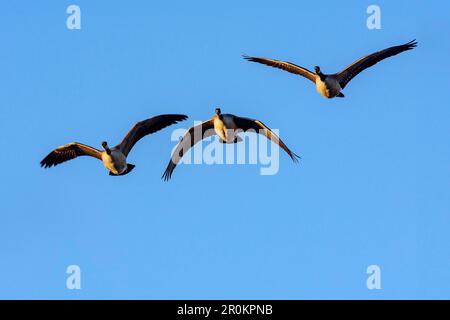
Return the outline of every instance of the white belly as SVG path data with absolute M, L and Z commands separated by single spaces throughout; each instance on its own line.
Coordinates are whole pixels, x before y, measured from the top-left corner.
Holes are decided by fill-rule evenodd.
M 339 83 L 336 79 L 331 77 L 327 77 L 324 81 L 320 80 L 320 78 L 317 78 L 316 83 L 316 89 L 318 93 L 327 98 L 332 98 L 336 96 L 341 90 Z
M 219 118 L 215 118 L 214 121 L 214 129 L 217 135 L 224 141 L 229 142 L 233 142 L 235 138 L 234 131 L 237 128 L 232 118 L 232 116 L 224 114 L 221 121 Z
M 106 154 L 106 152 L 102 152 L 102 160 L 105 167 L 110 171 L 115 174 L 120 174 L 124 172 L 126 170 L 127 166 L 126 159 L 125 155 L 121 152 L 117 150 L 112 150 L 110 155 Z

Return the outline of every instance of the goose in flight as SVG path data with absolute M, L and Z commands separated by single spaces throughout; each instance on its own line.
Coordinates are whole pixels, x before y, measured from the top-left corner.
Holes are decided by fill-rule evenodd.
M 127 163 L 127 156 L 136 143 L 145 136 L 156 132 L 166 127 L 187 119 L 186 115 L 169 114 L 165 115 L 161 115 L 136 123 L 123 139 L 121 143 L 109 149 L 107 142 L 102 142 L 103 151 L 98 150 L 90 146 L 82 144 L 77 142 L 73 142 L 57 148 L 51 152 L 40 162 L 41 167 L 50 168 L 66 161 L 74 159 L 80 156 L 90 156 L 98 159 L 102 161 L 104 165 L 109 171 L 109 175 L 114 176 L 121 176 L 129 173 L 134 169 L 135 165 Z
M 394 56 L 402 52 L 415 48 L 418 43 L 414 40 L 413 40 L 405 44 L 391 47 L 365 56 L 357 60 L 338 73 L 332 74 L 323 74 L 319 66 L 314 67 L 315 73 L 309 70 L 289 62 L 282 61 L 258 57 L 243 56 L 243 58 L 249 61 L 256 62 L 269 66 L 277 68 L 305 77 L 314 83 L 319 94 L 327 98 L 344 97 L 344 94 L 341 92 L 351 80 L 364 70 L 389 57 Z
M 175 168 L 185 153 L 198 142 L 203 139 L 214 135 L 218 135 L 222 143 L 236 143 L 243 140 L 237 134 L 243 131 L 253 131 L 263 135 L 283 149 L 290 157 L 294 162 L 298 162 L 299 157 L 288 148 L 281 139 L 259 120 L 241 117 L 230 114 L 222 114 L 220 108 L 216 108 L 214 116 L 208 120 L 188 129 L 177 145 L 162 177 L 166 182 L 170 179 Z

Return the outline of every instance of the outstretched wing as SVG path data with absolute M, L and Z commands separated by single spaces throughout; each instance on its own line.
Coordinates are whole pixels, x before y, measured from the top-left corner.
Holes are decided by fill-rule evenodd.
M 133 127 L 127 134 L 119 145 L 118 147 L 125 156 L 127 156 L 135 144 L 141 139 L 145 136 L 151 134 L 171 125 L 189 118 L 185 115 L 171 114 L 167 114 L 165 115 L 160 115 L 137 123 Z
M 256 132 L 265 136 L 270 140 L 277 144 L 280 147 L 289 155 L 294 162 L 297 162 L 300 157 L 290 150 L 284 143 L 276 134 L 271 131 L 271 129 L 258 120 L 247 118 L 239 117 L 235 116 L 234 121 L 237 126 L 244 131 L 251 130 L 255 130 Z
M 73 142 L 57 148 L 48 154 L 40 163 L 42 167 L 48 168 L 73 159 L 80 156 L 90 156 L 96 158 L 100 160 L 102 159 L 101 155 L 101 151 L 89 146 L 77 142 Z
M 198 142 L 203 139 L 215 134 L 214 127 L 214 121 L 211 119 L 189 129 L 186 132 L 178 143 L 166 169 L 162 177 L 166 182 L 170 179 L 175 168 L 181 159 L 188 150 Z
M 300 75 L 306 78 L 315 83 L 316 79 L 316 75 L 308 69 L 301 67 L 292 63 L 278 60 L 270 59 L 259 57 L 252 57 L 243 55 L 243 58 L 249 61 L 260 63 L 269 66 L 287 71 L 294 74 Z
M 361 72 L 366 69 L 385 59 L 389 57 L 394 56 L 405 51 L 413 49 L 417 46 L 417 41 L 413 40 L 405 44 L 388 48 L 365 56 L 354 62 L 341 71 L 335 75 L 340 84 L 341 88 L 345 88 L 348 83 Z

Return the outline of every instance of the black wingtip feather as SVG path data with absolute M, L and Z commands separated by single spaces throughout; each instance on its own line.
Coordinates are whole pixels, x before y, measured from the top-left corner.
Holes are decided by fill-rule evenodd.
M 164 173 L 161 178 L 162 179 L 167 182 L 168 181 L 170 180 L 173 172 L 176 166 L 173 162 L 174 161 L 170 160 L 169 164 L 166 169 Z
M 416 47 L 417 47 L 418 43 L 416 40 L 417 39 L 414 39 L 409 42 L 404 45 L 408 47 L 408 50 L 412 49 Z
M 183 121 L 189 118 L 188 117 L 187 115 L 179 114 L 181 115 L 176 115 L 178 116 L 180 120 L 176 120 L 179 121 Z
M 244 54 L 243 56 L 242 54 L 242 58 L 248 61 L 250 61 L 255 62 L 255 58 Z
M 302 158 L 300 156 L 296 155 L 295 156 L 295 160 L 294 161 L 295 163 L 299 163 Z
M 188 116 L 183 114 L 170 114 L 172 115 L 167 115 L 165 116 L 170 116 L 172 121 L 175 123 L 177 123 L 185 120 L 188 119 Z
M 180 114 L 178 115 L 173 115 L 173 124 L 175 124 L 186 120 L 187 118 L 188 120 L 188 116 L 186 115 Z
M 53 159 L 53 152 L 52 152 L 46 156 L 40 163 L 40 166 L 43 168 L 48 169 L 46 168 L 51 168 L 52 166 L 56 166 L 56 164 Z
M 294 163 L 299 163 L 299 160 L 301 160 L 301 157 L 296 154 L 292 152 L 291 153 L 290 155 L 289 153 L 290 158 L 292 159 Z

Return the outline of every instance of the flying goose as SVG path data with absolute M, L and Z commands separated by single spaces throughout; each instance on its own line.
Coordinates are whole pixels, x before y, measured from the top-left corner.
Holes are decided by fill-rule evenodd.
M 244 55 L 243 58 L 249 61 L 256 62 L 280 69 L 305 77 L 314 83 L 319 94 L 327 98 L 344 97 L 344 94 L 340 91 L 345 88 L 348 83 L 361 72 L 366 69 L 387 58 L 408 50 L 415 48 L 417 44 L 416 40 L 413 40 L 405 44 L 391 47 L 365 56 L 354 62 L 338 73 L 332 74 L 323 74 L 319 66 L 314 67 L 315 73 L 309 70 L 289 62 L 259 57 L 252 57 Z
M 70 143 L 57 148 L 51 152 L 40 162 L 41 167 L 50 168 L 66 161 L 74 159 L 80 156 L 90 156 L 98 159 L 102 161 L 104 165 L 109 171 L 109 175 L 114 176 L 119 176 L 128 174 L 134 169 L 135 165 L 127 163 L 127 156 L 136 143 L 145 136 L 156 132 L 166 127 L 189 118 L 185 115 L 168 114 L 166 115 L 161 115 L 136 123 L 123 139 L 121 143 L 112 148 L 109 148 L 107 142 L 102 142 L 103 151 L 98 150 L 90 146 L 75 142 Z
M 198 142 L 203 139 L 216 134 L 218 135 L 222 143 L 236 143 L 243 140 L 237 134 L 241 131 L 253 130 L 274 142 L 288 154 L 294 162 L 298 162 L 298 156 L 290 150 L 276 134 L 259 120 L 241 117 L 230 114 L 222 114 L 220 108 L 216 108 L 214 117 L 202 123 L 187 130 L 177 145 L 162 178 L 166 181 L 170 179 L 175 168 L 185 153 Z

